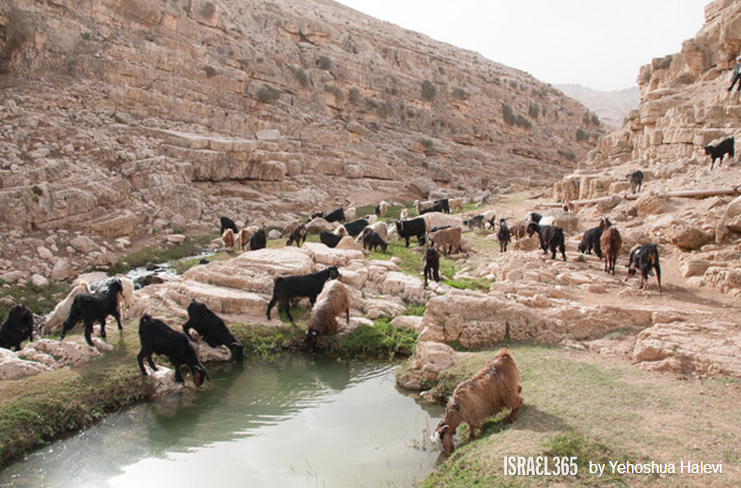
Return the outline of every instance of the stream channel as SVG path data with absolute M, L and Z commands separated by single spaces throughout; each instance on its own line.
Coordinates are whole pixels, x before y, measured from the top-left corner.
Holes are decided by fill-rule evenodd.
M 428 404 L 397 391 L 394 374 L 397 365 L 386 363 L 345 362 L 299 354 L 284 354 L 271 361 L 245 361 L 244 366 L 210 364 L 210 378 L 204 387 L 160 400 L 140 403 L 112 415 L 84 431 L 59 440 L 0 470 L 0 487 L 100 488 L 139 487 L 217 488 L 244 487 L 409 487 L 431 472 L 440 452 L 428 439 L 443 412 L 443 407 Z

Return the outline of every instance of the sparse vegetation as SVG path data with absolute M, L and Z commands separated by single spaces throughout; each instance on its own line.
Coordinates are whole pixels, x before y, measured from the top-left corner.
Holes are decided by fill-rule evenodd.
M 325 56 L 321 56 L 317 59 L 316 63 L 319 68 L 320 69 L 328 71 L 332 68 L 332 63 L 331 59 Z
M 261 103 L 265 103 L 269 104 L 277 101 L 280 97 L 281 91 L 268 85 L 264 85 L 257 91 L 257 98 Z
M 432 82 L 428 80 L 424 80 L 422 84 L 422 89 L 421 93 L 424 100 L 431 102 L 435 99 L 437 94 L 437 90 L 435 86 Z

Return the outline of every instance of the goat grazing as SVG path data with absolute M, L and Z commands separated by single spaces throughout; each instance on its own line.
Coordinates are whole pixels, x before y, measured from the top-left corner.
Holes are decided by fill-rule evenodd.
M 655 269 L 658 285 L 659 292 L 661 293 L 661 273 L 659 259 L 659 254 L 657 245 L 653 243 L 647 243 L 635 246 L 631 251 L 629 260 L 628 273 L 628 277 L 634 275 L 638 269 L 641 275 L 641 289 L 645 289 L 649 275 L 653 269 Z
M 438 247 L 442 250 L 446 251 L 446 254 L 457 253 L 461 251 L 461 227 L 450 227 L 433 232 L 428 235 L 429 242 L 431 246 Z
M 377 247 L 381 247 L 382 251 L 385 253 L 388 245 L 387 241 L 382 238 L 379 233 L 374 230 L 370 227 L 366 227 L 361 234 L 361 238 L 363 249 L 367 249 L 371 251 L 375 250 Z
M 556 254 L 557 248 L 561 253 L 564 261 L 566 261 L 565 250 L 565 239 L 563 231 L 560 227 L 546 225 L 542 226 L 535 222 L 532 221 L 527 224 L 526 230 L 529 237 L 533 235 L 536 231 L 539 235 L 540 247 L 546 253 L 550 250 L 552 254 L 552 259 L 556 259 Z
M 230 229 L 236 235 L 239 231 L 236 225 L 233 220 L 227 217 L 220 217 L 220 235 L 224 234 L 225 230 Z
M 423 273 L 424 271 L 425 288 L 428 284 L 428 278 L 433 279 L 437 282 L 441 281 L 440 280 L 439 269 L 439 255 L 437 251 L 434 247 L 428 247 L 425 253 L 423 261 L 424 266 Z
M 508 227 L 504 218 L 501 218 L 499 224 L 499 229 L 497 233 L 497 237 L 500 244 L 500 252 L 507 252 L 507 247 L 511 239 L 510 231 Z
M 290 247 L 294 241 L 296 243 L 297 247 L 301 247 L 306 240 L 307 233 L 306 226 L 302 223 L 293 229 L 290 234 L 289 238 L 286 245 Z
M 735 157 L 735 141 L 734 137 L 729 137 L 714 146 L 712 145 L 705 146 L 704 150 L 706 154 L 711 156 L 712 160 L 711 167 L 712 172 L 714 165 L 716 159 L 720 159 L 719 167 L 722 166 L 723 157 L 727 154 L 732 158 Z
M 140 318 L 139 331 L 141 349 L 137 357 L 139 368 L 143 375 L 148 375 L 142 361 L 147 357 L 148 363 L 152 370 L 157 371 L 157 367 L 152 359 L 152 354 L 159 354 L 167 356 L 170 360 L 174 368 L 175 382 L 184 383 L 182 372 L 185 367 L 192 375 L 195 386 L 200 387 L 208 376 L 206 368 L 202 365 L 191 343 L 185 335 L 174 330 L 161 320 L 152 318 L 149 314 L 145 314 Z
M 62 329 L 59 341 L 63 340 L 67 332 L 75 326 L 79 321 L 84 321 L 84 333 L 86 341 L 90 346 L 93 346 L 91 335 L 94 321 L 100 322 L 100 335 L 105 341 L 106 337 L 105 325 L 107 316 L 110 315 L 116 319 L 119 330 L 122 330 L 121 317 L 118 308 L 118 295 L 123 294 L 123 288 L 120 280 L 116 280 L 111 281 L 106 291 L 94 294 L 80 294 L 75 296 L 68 317 L 62 325 Z
M 312 308 L 317 297 L 321 292 L 326 281 L 338 278 L 340 275 L 336 266 L 331 266 L 321 271 L 305 275 L 295 275 L 280 277 L 276 279 L 272 297 L 267 307 L 266 316 L 270 321 L 270 311 L 276 303 L 280 302 L 285 312 L 288 319 L 294 324 L 294 321 L 290 313 L 289 299 L 296 297 L 309 297 Z
M 49 334 L 66 320 L 75 297 L 80 294 L 84 293 L 89 294 L 91 290 L 86 282 L 81 282 L 74 287 L 64 299 L 56 305 L 54 309 L 46 318 L 42 330 L 42 334 Z
M 17 304 L 10 309 L 6 318 L 0 327 L 0 347 L 8 349 L 15 348 L 15 351 L 20 351 L 22 342 L 27 339 L 33 342 L 33 333 L 34 323 L 33 314 L 24 304 Z
M 418 217 L 410 220 L 397 220 L 395 224 L 398 236 L 405 239 L 406 243 L 406 247 L 409 247 L 409 240 L 412 236 L 417 237 L 418 245 L 423 245 L 427 228 L 425 219 L 421 217 Z
M 476 439 L 476 429 L 481 429 L 486 419 L 505 409 L 511 410 L 503 422 L 508 424 L 516 420 L 524 401 L 521 396 L 520 373 L 510 353 L 506 349 L 501 351 L 470 379 L 457 386 L 447 405 L 444 416 L 437 426 L 432 436 L 446 456 L 450 456 L 454 450 L 453 437 L 460 423 L 467 423 L 469 431 L 468 443 Z
M 374 212 L 377 216 L 381 217 L 385 217 L 388 209 L 388 203 L 384 201 L 381 201 L 378 206 L 375 207 Z
M 194 299 L 192 299 L 187 308 L 188 315 L 188 319 L 182 328 L 186 338 L 192 340 L 190 333 L 191 329 L 195 330 L 200 336 L 210 347 L 215 348 L 221 345 L 226 346 L 231 352 L 232 361 L 241 361 L 244 357 L 242 343 L 234 337 L 223 320 L 207 307 L 207 305 Z
M 343 313 L 346 315 L 346 323 L 349 323 L 349 295 L 344 285 L 338 281 L 331 281 L 324 289 L 319 296 L 309 319 L 308 330 L 304 339 L 304 343 L 309 351 L 313 353 L 319 335 L 332 335 L 337 332 L 338 328 L 337 316 Z
M 642 187 L 642 183 L 644 176 L 643 172 L 640 170 L 636 170 L 636 171 L 626 174 L 626 179 L 629 181 L 632 193 L 636 193 L 640 191 Z
M 615 273 L 615 267 L 619 251 L 622 244 L 622 239 L 618 230 L 614 227 L 610 227 L 604 230 L 600 238 L 600 246 L 605 259 L 605 266 L 604 270 L 614 275 Z
M 267 242 L 266 233 L 264 228 L 259 228 L 250 236 L 249 241 L 249 249 L 252 251 L 261 249 L 265 249 L 267 246 Z

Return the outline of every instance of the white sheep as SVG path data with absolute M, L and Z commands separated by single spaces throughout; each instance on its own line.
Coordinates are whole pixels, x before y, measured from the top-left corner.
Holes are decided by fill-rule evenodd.
M 46 335 L 50 333 L 67 319 L 73 301 L 76 296 L 82 293 L 90 294 L 91 292 L 89 285 L 85 282 L 81 282 L 73 288 L 65 298 L 65 299 L 58 303 L 54 309 L 46 318 L 43 326 L 42 327 L 42 334 Z

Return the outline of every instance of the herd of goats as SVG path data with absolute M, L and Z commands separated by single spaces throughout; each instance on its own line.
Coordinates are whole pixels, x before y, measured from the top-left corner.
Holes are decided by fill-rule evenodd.
M 339 224 L 334 232 L 320 230 L 319 241 L 334 249 L 344 239 L 362 243 L 364 249 L 386 251 L 389 235 L 394 233 L 409 246 L 411 236 L 415 237 L 419 246 L 425 246 L 423 261 L 425 287 L 429 280 L 440 281 L 439 267 L 440 253 L 450 254 L 462 251 L 461 226 L 442 225 L 431 228 L 434 212 L 446 213 L 462 209 L 462 199 L 443 199 L 434 201 L 413 203 L 418 215 L 410 220 L 407 209 L 403 209 L 400 218 L 391 226 L 379 219 L 385 217 L 389 205 L 383 201 L 375 208 L 375 213 L 355 220 L 355 209 L 336 209 L 326 214 L 315 213 L 308 222 L 297 221 L 283 229 L 282 236 L 288 236 L 287 244 L 301 246 L 307 235 L 307 227 L 318 220 Z M 208 375 L 193 346 L 192 329 L 211 347 L 225 346 L 230 350 L 232 361 L 243 360 L 243 345 L 233 335 L 224 321 L 203 303 L 193 299 L 187 307 L 188 319 L 180 332 L 146 313 L 139 319 L 140 349 L 137 359 L 142 375 L 148 374 L 144 364 L 145 358 L 152 370 L 157 370 L 152 354 L 166 355 L 173 365 L 175 381 L 183 383 L 183 373 L 190 373 L 196 386 L 201 386 Z M 514 422 L 522 405 L 519 372 L 511 355 L 504 349 L 472 378 L 458 386 L 450 400 L 445 415 L 436 428 L 433 437 L 447 456 L 453 451 L 453 435 L 461 422 L 469 424 L 469 440 L 474 439 L 476 429 L 481 427 L 485 419 L 505 408 L 511 411 L 505 422 Z M 291 323 L 290 302 L 292 298 L 309 297 L 311 312 L 304 340 L 305 348 L 313 353 L 319 336 L 336 334 L 338 330 L 337 317 L 343 315 L 349 324 L 350 303 L 347 289 L 338 279 L 341 273 L 334 265 L 313 273 L 278 277 L 275 281 L 272 297 L 265 312 L 268 320 L 272 309 L 278 303 Z M 85 340 L 91 347 L 93 323 L 99 322 L 101 339 L 106 339 L 105 324 L 108 316 L 115 317 L 119 330 L 122 329 L 119 307 L 133 300 L 133 283 L 127 277 L 112 279 L 104 291 L 92 294 L 86 284 L 78 285 L 49 315 L 66 317 L 61 326 L 60 340 L 78 323 L 83 322 Z M 531 211 L 523 222 L 510 228 L 502 217 L 497 224 L 494 212 L 485 212 L 462 221 L 468 228 L 487 227 L 496 230 L 501 252 L 506 252 L 511 239 L 538 234 L 541 249 L 555 260 L 557 250 L 566 261 L 564 231 L 549 218 Z M 607 218 L 602 218 L 597 226 L 586 231 L 578 248 L 581 253 L 594 254 L 605 261 L 605 271 L 614 274 L 616 259 L 622 243 L 620 233 Z M 33 340 L 34 315 L 25 305 L 19 304 L 11 308 L 0 329 L 0 347 L 21 350 L 23 340 Z M 220 217 L 221 235 L 226 248 L 245 247 L 254 250 L 266 248 L 267 240 L 264 228 L 244 226 L 240 231 L 230 218 Z M 658 248 L 651 242 L 634 247 L 630 253 L 628 276 L 641 272 L 641 287 L 645 288 L 650 271 L 655 270 L 660 292 L 661 284 Z M 643 174 L 639 171 L 628 176 L 634 191 L 639 190 Z

